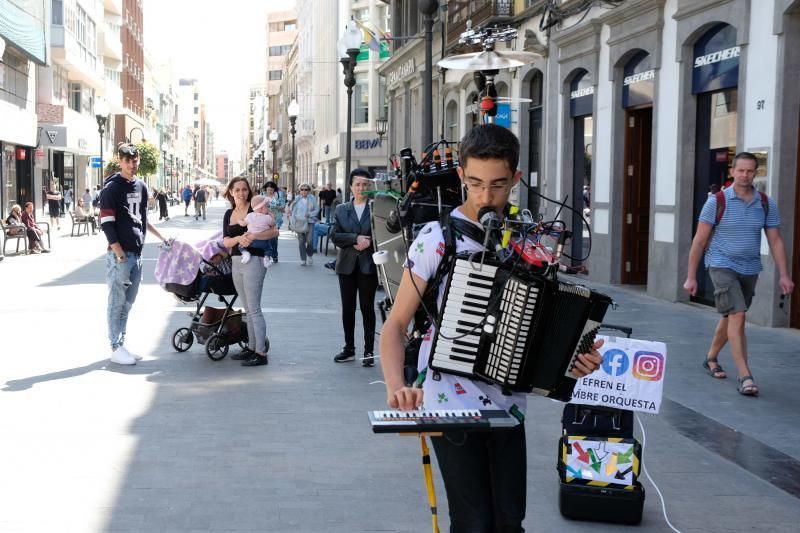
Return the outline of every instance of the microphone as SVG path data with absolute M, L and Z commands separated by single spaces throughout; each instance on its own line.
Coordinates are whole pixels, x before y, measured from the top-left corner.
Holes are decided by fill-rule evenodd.
M 485 233 L 484 244 L 484 248 L 492 249 L 499 259 L 504 260 L 505 250 L 502 244 L 502 236 L 500 230 L 502 225 L 502 221 L 493 208 L 488 206 L 481 209 L 478 214 L 479 222 L 483 225 Z

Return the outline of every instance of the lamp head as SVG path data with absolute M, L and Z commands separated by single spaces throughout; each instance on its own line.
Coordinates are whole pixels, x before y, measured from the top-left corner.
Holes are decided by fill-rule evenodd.
M 288 114 L 289 118 L 293 118 L 296 119 L 299 115 L 300 109 L 296 99 L 292 99 L 288 107 Z
M 94 106 L 96 118 L 100 121 L 101 116 L 104 120 L 110 113 L 109 107 L 107 101 L 103 98 L 98 98 L 96 101 Z
M 385 136 L 388 130 L 388 120 L 383 117 L 376 119 L 376 133 L 381 137 Z
M 168 144 L 165 142 L 163 142 L 161 146 L 162 153 L 163 152 L 167 152 L 169 147 L 168 148 Z
M 341 40 L 346 50 L 359 49 L 362 42 L 362 34 L 355 21 L 352 19 L 346 23 L 343 35 Z M 344 54 L 340 54 L 340 57 L 344 57 Z
M 0 58 L 1 60 L 6 47 L 6 43 L 5 40 L 1 37 L 0 38 Z
M 278 138 L 278 131 L 273 129 L 269 134 L 269 140 L 273 142 L 277 142 Z

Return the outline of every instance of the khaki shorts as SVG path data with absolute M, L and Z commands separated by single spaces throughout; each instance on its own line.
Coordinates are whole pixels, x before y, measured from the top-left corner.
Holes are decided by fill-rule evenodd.
M 716 307 L 719 313 L 727 317 L 730 313 L 746 312 L 750 306 L 754 295 L 758 275 L 742 275 L 730 269 L 710 267 L 708 271 L 715 288 L 714 293 Z

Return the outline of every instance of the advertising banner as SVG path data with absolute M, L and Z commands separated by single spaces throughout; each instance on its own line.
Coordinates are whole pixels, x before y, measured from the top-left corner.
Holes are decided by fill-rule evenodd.
M 603 338 L 606 342 L 599 350 L 603 357 L 603 363 L 598 370 L 578 380 L 573 392 L 571 403 L 603 406 L 655 414 L 659 413 L 662 396 L 664 379 L 666 372 L 667 352 L 665 343 L 651 341 L 598 335 L 598 339 Z

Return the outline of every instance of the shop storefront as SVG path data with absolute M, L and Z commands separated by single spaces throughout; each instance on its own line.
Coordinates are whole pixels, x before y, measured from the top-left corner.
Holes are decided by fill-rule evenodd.
M 33 148 L 2 142 L 0 142 L 0 178 L 2 185 L 3 219 L 7 216 L 12 205 L 16 204 L 23 205 L 28 201 L 34 201 L 32 186 L 33 164 Z

